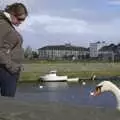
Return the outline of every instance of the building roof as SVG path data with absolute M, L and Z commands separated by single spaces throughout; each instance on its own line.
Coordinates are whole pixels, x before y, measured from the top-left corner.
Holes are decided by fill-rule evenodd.
M 111 44 L 110 45 L 102 47 L 99 51 L 116 51 L 117 49 L 117 45 Z
M 54 50 L 52 49 L 57 50 L 77 50 L 88 51 L 90 49 L 87 48 L 75 46 L 72 46 L 68 44 L 64 45 L 57 45 L 47 46 L 37 49 L 40 50 Z

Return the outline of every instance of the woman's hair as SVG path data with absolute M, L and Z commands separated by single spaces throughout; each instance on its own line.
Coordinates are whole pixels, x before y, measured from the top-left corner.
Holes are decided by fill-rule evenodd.
M 14 3 L 10 5 L 8 5 L 6 6 L 5 11 L 12 14 L 13 13 L 17 15 L 24 14 L 27 16 L 28 16 L 28 12 L 27 9 L 24 4 L 20 3 Z

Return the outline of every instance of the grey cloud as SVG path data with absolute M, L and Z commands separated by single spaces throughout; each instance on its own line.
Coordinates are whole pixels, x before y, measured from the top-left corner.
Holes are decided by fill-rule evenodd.
M 104 9 L 102 9 L 102 6 L 98 6 L 100 2 L 101 3 L 108 0 L 100 0 L 97 4 L 96 0 L 92 0 L 95 2 L 88 2 L 88 0 L 20 0 L 18 1 L 22 2 L 28 7 L 29 11 L 29 15 L 28 20 L 27 20 L 21 25 L 21 29 L 20 31 L 22 34 L 25 40 L 25 45 L 30 44 L 33 46 L 39 47 L 48 44 L 59 44 L 67 42 L 76 43 L 74 44 L 82 46 L 87 46 L 89 42 L 93 41 L 102 40 L 112 40 L 116 42 L 118 42 L 120 37 L 119 34 L 120 28 L 119 23 L 120 19 L 119 17 L 120 11 L 116 11 L 118 10 L 109 6 Z M 2 0 L 1 3 L 1 8 L 2 8 L 7 4 L 12 3 L 19 0 Z M 69 20 L 65 22 L 66 19 Z M 31 43 L 30 42 L 30 38 L 31 40 L 32 38 Z M 46 20 L 45 18 L 46 15 Z M 82 22 L 79 21 L 84 21 Z

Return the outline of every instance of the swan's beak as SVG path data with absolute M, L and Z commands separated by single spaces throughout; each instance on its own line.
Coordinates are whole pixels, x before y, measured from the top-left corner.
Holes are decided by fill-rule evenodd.
M 97 96 L 101 94 L 101 87 L 103 86 L 97 86 L 94 91 L 90 93 L 92 96 Z

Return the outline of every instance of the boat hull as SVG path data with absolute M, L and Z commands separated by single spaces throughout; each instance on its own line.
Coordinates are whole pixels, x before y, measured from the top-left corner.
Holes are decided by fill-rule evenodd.
M 68 77 L 67 82 L 79 82 L 79 78 L 78 77 L 76 78 L 69 78 Z
M 48 76 L 50 77 L 46 77 L 42 76 L 44 77 L 40 77 L 41 81 L 46 82 L 62 82 L 67 81 L 67 76 L 57 76 L 53 77 L 52 75 L 52 77 Z

